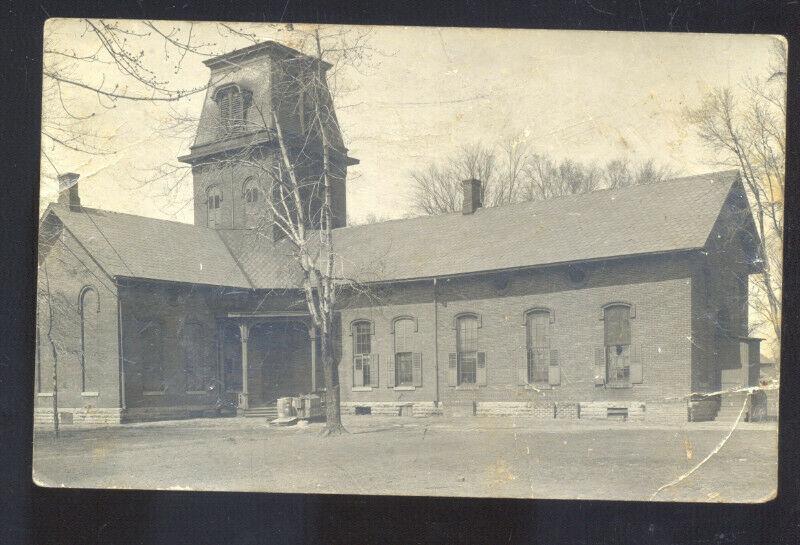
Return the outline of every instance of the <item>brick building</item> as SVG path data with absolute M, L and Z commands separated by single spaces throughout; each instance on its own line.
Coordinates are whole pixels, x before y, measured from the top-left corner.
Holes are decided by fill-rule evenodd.
M 334 242 L 342 275 L 369 287 L 368 291 L 341 291 L 336 352 L 345 413 L 527 415 L 543 418 L 616 418 L 670 421 L 714 419 L 720 406 L 718 397 L 692 395 L 755 384 L 759 374 L 758 340 L 747 337 L 747 277 L 761 270 L 756 255 L 757 237 L 742 183 L 736 171 L 720 172 L 649 185 L 483 209 L 479 180 L 465 180 L 462 212 L 346 227 L 346 168 L 354 163 L 335 130 L 336 165 Z M 323 386 L 317 338 L 308 318 L 288 242 L 278 236 L 263 236 L 271 220 L 262 202 L 273 194 L 258 169 L 279 163 L 273 126 L 248 122 L 259 112 L 274 112 L 290 134 L 303 135 L 303 95 L 286 93 L 286 64 L 304 57 L 271 41 L 206 61 L 212 74 L 194 146 L 182 160 L 193 167 L 196 223 L 192 225 L 82 207 L 75 175 L 65 175 L 59 203 L 50 205 L 41 220 L 36 376 L 36 420 L 51 422 L 55 379 L 61 422 L 94 424 L 212 414 L 220 397 L 230 396 L 239 414 L 259 414 L 279 397 L 317 391 Z M 312 157 L 299 167 L 312 175 L 321 165 Z

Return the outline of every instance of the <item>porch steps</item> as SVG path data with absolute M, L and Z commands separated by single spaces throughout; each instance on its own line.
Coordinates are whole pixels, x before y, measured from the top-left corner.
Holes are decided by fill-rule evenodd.
M 715 421 L 720 422 L 735 422 L 748 395 L 748 392 L 734 392 L 736 393 L 724 394 L 722 395 L 720 407 L 716 416 Z M 747 407 L 742 417 L 742 421 L 746 420 L 749 407 Z
M 277 405 L 276 403 L 266 405 L 248 408 L 244 413 L 243 416 L 247 418 L 264 418 L 270 420 L 278 418 Z

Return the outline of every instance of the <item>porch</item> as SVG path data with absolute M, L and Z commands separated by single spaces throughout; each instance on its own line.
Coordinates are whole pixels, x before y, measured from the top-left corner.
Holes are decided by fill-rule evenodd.
M 222 390 L 233 403 L 239 416 L 273 416 L 275 404 L 278 398 L 316 392 L 322 381 L 322 371 L 317 364 L 321 359 L 316 329 L 307 313 L 287 311 L 275 312 L 247 313 L 229 313 L 218 319 L 219 340 L 218 347 L 219 374 Z

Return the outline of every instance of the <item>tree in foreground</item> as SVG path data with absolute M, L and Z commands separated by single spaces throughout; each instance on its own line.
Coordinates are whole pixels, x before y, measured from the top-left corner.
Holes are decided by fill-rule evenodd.
M 363 31 L 316 27 L 292 30 L 290 45 L 302 55 L 277 45 L 269 63 L 236 65 L 235 57 L 225 61 L 229 66 L 228 74 L 238 72 L 269 81 L 271 99 L 265 102 L 236 91 L 232 98 L 215 98 L 221 105 L 220 126 L 211 129 L 220 137 L 236 139 L 250 138 L 250 142 L 221 157 L 215 156 L 204 163 L 192 163 L 195 169 L 222 169 L 245 181 L 245 201 L 254 205 L 247 220 L 251 245 L 258 246 L 266 240 L 269 250 L 290 253 L 292 265 L 284 271 L 290 284 L 299 282 L 302 302 L 319 337 L 325 388 L 326 435 L 342 433 L 338 368 L 336 359 L 337 305 L 341 290 L 366 291 L 356 279 L 345 277 L 334 243 L 333 229 L 345 225 L 343 202 L 348 159 L 334 107 L 334 90 L 338 89 L 338 71 L 360 62 L 365 47 Z M 226 89 L 227 81 L 216 83 L 217 90 Z M 195 195 L 195 199 L 203 199 L 206 195 Z M 263 69 L 270 73 L 257 75 Z
M 215 131 L 233 136 L 268 132 L 277 149 L 247 144 L 215 165 L 251 172 L 266 205 L 254 222 L 254 234 L 282 241 L 291 247 L 292 260 L 300 275 L 301 298 L 319 335 L 325 384 L 326 418 L 325 434 L 343 433 L 335 345 L 337 292 L 344 288 L 360 290 L 364 287 L 336 273 L 341 270 L 333 244 L 332 230 L 346 221 L 334 212 L 334 200 L 342 198 L 347 158 L 337 120 L 329 81 L 339 82 L 338 72 L 361 63 L 368 33 L 362 29 L 349 30 L 338 27 L 294 27 L 290 25 L 260 25 L 271 32 L 282 31 L 286 45 L 303 52 L 303 56 L 288 55 L 278 63 L 276 74 L 269 74 L 275 106 L 267 111 L 254 103 L 246 118 L 224 117 Z M 110 21 L 85 19 L 81 49 L 60 46 L 51 26 L 47 28 L 44 75 L 43 156 L 51 171 L 62 172 L 55 151 L 89 156 L 117 153 L 113 132 L 104 134 L 102 125 L 94 122 L 95 115 L 123 103 L 177 102 L 193 94 L 206 90 L 207 86 L 186 88 L 174 85 L 169 76 L 180 73 L 189 57 L 211 57 L 231 50 L 230 42 L 255 44 L 264 41 L 255 31 L 225 23 L 216 23 L 219 35 L 227 40 L 222 44 L 198 41 L 190 24 L 141 21 Z M 162 165 L 147 183 L 159 182 L 167 193 L 178 193 L 182 181 L 191 170 L 184 166 Z M 162 131 L 173 131 L 172 137 L 187 136 L 196 127 L 190 118 L 176 115 Z M 156 63 L 138 44 L 154 44 L 161 44 L 165 58 Z M 53 301 L 43 292 L 42 301 Z

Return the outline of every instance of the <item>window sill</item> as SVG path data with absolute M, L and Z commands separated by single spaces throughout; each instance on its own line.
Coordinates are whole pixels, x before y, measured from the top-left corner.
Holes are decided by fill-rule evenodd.
M 413 386 L 407 385 L 404 385 L 400 386 L 395 386 L 393 389 L 396 391 L 415 391 L 417 387 Z
M 628 389 L 632 388 L 632 384 L 628 383 L 606 383 L 604 388 L 611 389 Z
M 352 387 L 351 391 L 356 392 L 366 392 L 371 391 L 374 389 L 372 387 L 368 386 L 361 386 L 359 387 Z
M 207 392 L 203 390 L 196 390 L 194 391 L 186 391 L 185 393 L 188 395 L 205 395 Z
M 53 397 L 55 393 L 51 392 L 39 392 L 38 394 L 37 392 L 37 397 Z
M 166 392 L 162 391 L 143 391 L 142 394 L 144 396 L 164 396 Z
M 454 387 L 456 391 L 457 390 L 477 390 L 481 388 L 483 386 L 473 385 L 459 385 Z
M 82 392 L 81 395 L 83 397 L 99 397 L 99 392 L 90 392 L 86 391 L 88 392 Z

